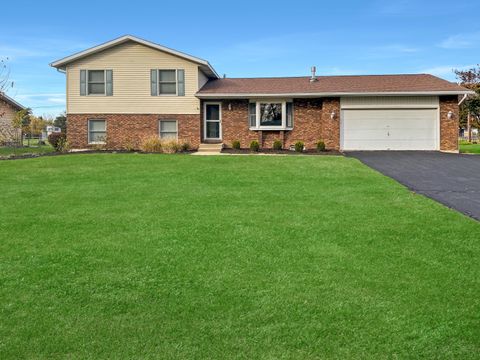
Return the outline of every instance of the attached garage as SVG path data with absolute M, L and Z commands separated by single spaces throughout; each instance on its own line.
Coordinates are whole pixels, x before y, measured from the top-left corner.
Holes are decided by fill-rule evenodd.
M 439 150 L 439 102 L 438 97 L 427 97 L 369 97 L 343 98 L 341 102 L 341 149 L 346 150 Z

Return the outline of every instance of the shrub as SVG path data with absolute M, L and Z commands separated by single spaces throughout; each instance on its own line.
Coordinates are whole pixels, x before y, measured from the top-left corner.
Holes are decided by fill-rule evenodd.
M 134 151 L 138 148 L 133 141 L 129 139 L 124 144 L 123 149 L 127 151 L 133 152 Z
M 273 144 L 273 149 L 276 150 L 282 150 L 283 146 L 282 142 L 279 140 L 275 140 Z
M 190 150 L 191 147 L 189 143 L 187 142 L 185 142 L 180 145 L 180 148 L 182 152 L 186 152 Z
M 164 153 L 171 154 L 177 153 L 180 149 L 180 146 L 177 141 L 173 140 L 169 141 L 162 142 L 162 146 L 161 144 Z
M 232 148 L 235 149 L 240 149 L 241 147 L 240 141 L 236 140 L 235 139 L 232 143 Z
M 250 143 L 250 150 L 254 152 L 258 152 L 260 147 L 258 141 L 255 141 L 255 140 Z
M 68 145 L 65 133 L 51 133 L 48 137 L 49 142 L 56 151 L 60 152 L 64 152 L 68 150 Z
M 324 141 L 321 140 L 317 142 L 316 147 L 318 152 L 322 152 L 326 149 Z
M 295 143 L 295 151 L 298 152 L 303 152 L 304 148 L 304 143 L 301 141 L 299 141 Z
M 151 136 L 142 140 L 141 144 L 140 145 L 140 149 L 144 152 L 161 153 L 163 152 L 161 139 L 157 136 Z
M 466 140 L 460 140 L 459 143 L 459 145 L 470 145 L 470 142 Z

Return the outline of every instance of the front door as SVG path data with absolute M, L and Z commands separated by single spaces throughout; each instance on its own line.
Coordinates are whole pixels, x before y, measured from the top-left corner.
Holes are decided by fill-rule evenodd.
M 222 140 L 221 127 L 221 103 L 204 103 L 204 140 Z

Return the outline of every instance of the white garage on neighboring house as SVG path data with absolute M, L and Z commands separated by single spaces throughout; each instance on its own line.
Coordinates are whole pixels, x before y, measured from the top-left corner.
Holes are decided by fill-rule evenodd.
M 347 97 L 341 99 L 341 150 L 440 150 L 440 129 L 439 100 L 438 96 L 408 97 L 382 97 Z

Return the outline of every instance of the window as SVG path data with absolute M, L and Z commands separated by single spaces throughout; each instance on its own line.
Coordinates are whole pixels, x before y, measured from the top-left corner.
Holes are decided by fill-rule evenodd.
M 158 70 L 159 88 L 159 95 L 176 95 L 177 91 L 177 87 L 176 70 Z
M 167 95 L 172 96 L 185 96 L 185 73 L 184 69 L 150 69 L 150 76 L 151 96 Z
M 102 144 L 106 142 L 106 121 L 104 120 L 89 120 L 88 123 L 88 143 L 91 144 Z
M 249 126 L 252 127 L 256 127 L 256 103 L 249 103 Z
M 289 129 L 293 128 L 293 102 L 281 101 L 269 102 L 265 101 L 249 102 L 249 125 L 251 129 L 277 130 L 282 129 Z
M 282 103 L 260 103 L 260 126 L 282 126 Z
M 88 84 L 87 88 L 88 90 L 88 94 L 91 95 L 105 95 L 105 71 L 103 70 L 90 70 L 87 72 Z
M 159 125 L 160 133 L 160 138 L 163 139 L 177 139 L 178 132 L 177 121 L 175 120 L 160 120 L 160 127 Z
M 80 96 L 92 95 L 96 95 L 113 96 L 113 70 L 80 70 Z
M 293 102 L 287 102 L 286 105 L 286 111 L 287 115 L 286 122 L 286 127 L 289 128 L 293 128 L 293 117 L 294 113 L 293 108 Z

